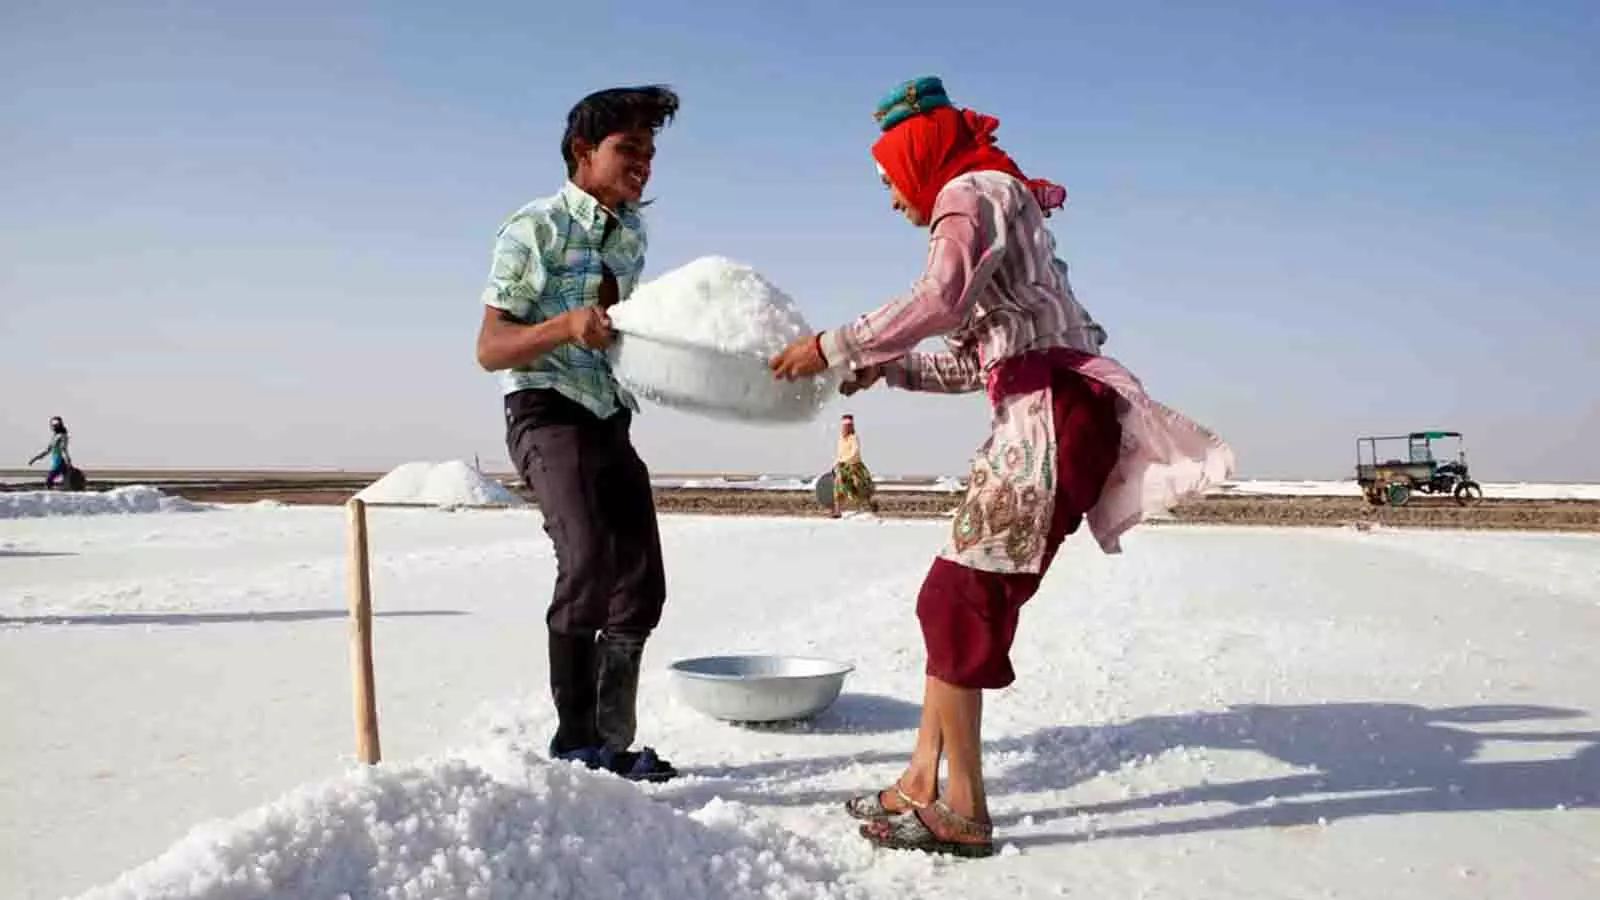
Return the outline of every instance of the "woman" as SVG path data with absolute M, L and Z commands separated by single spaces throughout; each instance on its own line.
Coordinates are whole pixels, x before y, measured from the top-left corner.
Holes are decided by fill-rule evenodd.
M 68 449 L 69 437 L 67 429 L 61 417 L 52 417 L 49 423 L 52 433 L 52 437 L 48 446 L 29 461 L 29 466 L 33 465 L 48 456 L 50 460 L 50 467 L 46 481 L 46 490 L 53 489 L 58 481 L 67 478 L 72 468 L 71 458 Z
M 847 414 L 842 417 L 840 437 L 836 449 L 833 487 L 832 518 L 840 518 L 842 503 L 849 501 L 874 513 L 878 512 L 878 506 L 874 498 L 875 486 L 870 471 L 862 460 L 859 438 L 856 431 L 853 416 Z
M 992 408 L 992 433 L 974 459 L 968 488 L 947 544 L 927 574 L 916 605 L 928 659 L 921 723 L 909 766 L 892 787 L 850 800 L 846 810 L 864 820 L 862 835 L 879 846 L 980 857 L 995 852 L 980 762 L 981 691 L 1006 687 L 1015 679 L 1008 656 L 1022 605 L 1035 593 L 1061 542 L 1086 520 L 1104 552 L 1120 553 L 1119 536 L 1147 516 L 1232 475 L 1232 452 L 1215 435 L 1146 396 L 1134 375 L 1099 352 L 1106 335 L 1074 297 L 1043 218 L 1066 201 L 1063 187 L 1027 177 L 993 141 L 996 119 L 952 106 L 939 78 L 907 81 L 880 102 L 876 116 L 883 132 L 872 150 L 896 210 L 931 233 L 927 269 L 909 294 L 843 327 L 797 341 L 770 361 L 777 378 L 808 377 L 832 367 L 851 372 L 842 389 L 847 395 L 884 381 L 898 389 L 946 393 L 986 391 Z M 925 338 L 944 335 L 950 351 L 931 354 L 913 350 Z M 941 791 L 938 776 L 941 757 L 948 758 L 949 778 Z

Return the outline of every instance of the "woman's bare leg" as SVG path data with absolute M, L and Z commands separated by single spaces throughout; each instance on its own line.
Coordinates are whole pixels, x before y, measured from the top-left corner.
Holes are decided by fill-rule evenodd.
M 982 690 L 962 688 L 929 677 L 929 694 L 938 698 L 934 704 L 940 711 L 940 730 L 943 740 L 942 748 L 949 761 L 948 779 L 943 794 L 945 801 L 956 814 L 976 822 L 986 824 L 990 821 L 981 763 L 981 732 Z
M 899 789 L 920 805 L 928 804 L 939 796 L 939 770 L 943 751 L 942 712 L 936 704 L 937 699 L 934 692 L 935 680 L 930 677 L 926 679 L 923 708 L 916 741 L 911 760 L 897 782 Z M 879 800 L 892 812 L 907 812 L 905 804 L 892 789 L 883 792 Z

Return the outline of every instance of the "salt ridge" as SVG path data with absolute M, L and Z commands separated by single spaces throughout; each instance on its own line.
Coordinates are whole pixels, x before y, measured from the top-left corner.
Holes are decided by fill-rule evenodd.
M 400 465 L 356 494 L 356 498 L 371 503 L 413 504 L 446 507 L 499 506 L 523 506 L 526 502 L 496 481 L 486 476 L 463 461 L 455 460 L 440 463 L 411 462 Z
M 754 821 L 740 806 L 715 799 L 688 815 L 651 799 L 628 781 L 547 759 L 518 737 L 496 736 L 478 747 L 413 764 L 354 770 L 341 778 L 305 786 L 242 816 L 199 826 L 154 860 L 82 895 L 82 900 L 242 900 L 289 897 L 329 900 L 356 898 L 565 898 L 632 897 L 662 900 L 770 898 L 846 898 L 860 895 L 842 883 L 823 853 L 792 833 Z
M 70 516 L 193 512 L 206 508 L 179 497 L 172 497 L 149 485 L 130 485 L 103 492 L 68 492 L 46 491 L 0 492 L 0 519 L 13 519 Z

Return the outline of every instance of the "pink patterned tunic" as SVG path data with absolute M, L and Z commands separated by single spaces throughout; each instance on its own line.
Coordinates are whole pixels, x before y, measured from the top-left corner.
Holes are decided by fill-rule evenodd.
M 999 362 L 1036 350 L 1064 348 L 1083 354 L 1076 370 L 1117 390 L 1123 440 L 1119 461 L 1087 522 L 1105 553 L 1120 553 L 1120 535 L 1150 515 L 1163 512 L 1185 496 L 1201 492 L 1233 475 L 1233 451 L 1211 432 L 1148 397 L 1132 373 L 1099 352 L 1107 335 L 1075 298 L 1039 205 L 1023 182 L 999 172 L 975 172 L 955 178 L 940 191 L 931 218 L 927 269 L 909 294 L 822 336 L 822 349 L 831 366 L 856 370 L 879 364 L 890 386 L 915 391 L 954 393 L 984 390 Z M 1005 553 L 1006 534 L 990 535 L 976 543 L 957 534 L 943 555 L 983 571 L 1039 572 L 1041 553 Z M 974 459 L 975 474 L 996 446 L 1035 440 L 1053 429 L 1053 423 L 1026 421 L 1019 397 L 1003 398 L 991 388 L 995 410 L 993 434 Z M 1031 472 L 988 472 L 969 487 L 969 504 L 977 482 L 1004 482 L 1010 491 L 1033 487 L 1029 495 L 1049 497 L 1055 480 L 1053 452 Z M 944 335 L 949 351 L 929 354 L 913 350 L 923 339 Z M 1030 515 L 1036 521 L 1049 521 L 1049 501 Z

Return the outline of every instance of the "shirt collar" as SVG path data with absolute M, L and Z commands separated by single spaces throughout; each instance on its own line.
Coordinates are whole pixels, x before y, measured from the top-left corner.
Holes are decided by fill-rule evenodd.
M 578 221 L 590 228 L 603 228 L 608 210 L 593 196 L 579 187 L 569 179 L 564 185 L 561 193 L 571 215 Z M 635 204 L 623 204 L 613 212 L 621 225 L 626 225 L 636 211 Z

